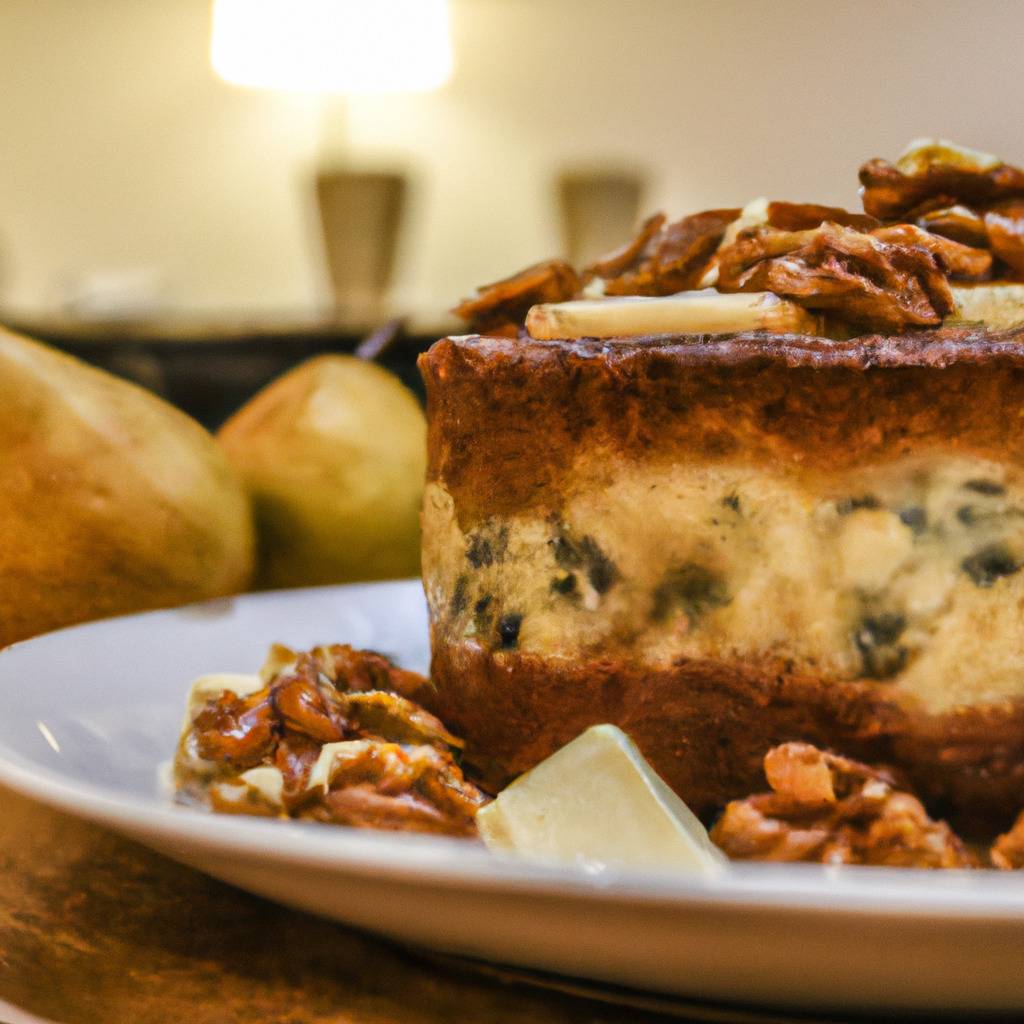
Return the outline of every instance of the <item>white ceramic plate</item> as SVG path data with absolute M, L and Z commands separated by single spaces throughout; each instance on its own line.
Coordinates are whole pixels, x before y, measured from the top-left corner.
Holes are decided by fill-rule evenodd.
M 336 641 L 383 650 L 408 667 L 425 670 L 428 659 L 425 607 L 419 583 L 412 581 L 263 594 L 89 624 L 50 634 L 0 652 L 0 782 L 45 802 L 112 827 L 173 858 L 241 887 L 287 904 L 441 951 L 698 999 L 790 1007 L 1024 1009 L 1024 876 L 991 872 L 926 872 L 806 866 L 741 865 L 716 880 L 624 871 L 590 874 L 570 866 L 539 866 L 489 854 L 473 843 L 321 826 L 214 816 L 172 805 L 158 783 L 158 768 L 173 752 L 188 682 L 202 672 L 255 670 L 274 640 L 298 647 Z

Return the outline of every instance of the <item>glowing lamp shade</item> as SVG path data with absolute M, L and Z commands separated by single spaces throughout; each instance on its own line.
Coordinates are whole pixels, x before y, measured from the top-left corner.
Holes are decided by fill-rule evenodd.
M 211 45 L 211 62 L 218 76 L 233 84 L 281 90 L 345 93 L 424 91 L 440 87 L 452 73 L 452 50 L 447 0 L 214 0 Z

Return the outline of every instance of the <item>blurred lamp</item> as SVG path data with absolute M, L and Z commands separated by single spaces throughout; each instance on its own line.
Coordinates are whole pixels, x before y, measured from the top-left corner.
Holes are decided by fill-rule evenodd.
M 450 78 L 452 71 L 452 50 L 447 0 L 214 0 L 210 57 L 215 72 L 228 83 L 269 89 L 331 93 L 425 91 L 437 88 Z

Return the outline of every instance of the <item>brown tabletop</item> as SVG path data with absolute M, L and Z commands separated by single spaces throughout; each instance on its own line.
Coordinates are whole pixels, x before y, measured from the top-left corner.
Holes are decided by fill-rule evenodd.
M 61 1024 L 356 1024 L 523 1021 L 600 1024 L 661 1019 L 654 1015 L 509 983 L 391 945 L 379 939 L 271 904 L 178 865 L 108 831 L 46 808 L 0 787 L 0 1001 Z

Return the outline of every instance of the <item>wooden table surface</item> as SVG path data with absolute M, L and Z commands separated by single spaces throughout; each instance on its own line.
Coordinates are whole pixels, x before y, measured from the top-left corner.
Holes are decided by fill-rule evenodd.
M 0 1001 L 61 1024 L 386 1024 L 546 1022 L 601 1024 L 663 1020 L 654 1015 L 497 980 L 390 945 L 382 940 L 263 901 L 174 863 L 108 831 L 46 808 L 0 787 Z

